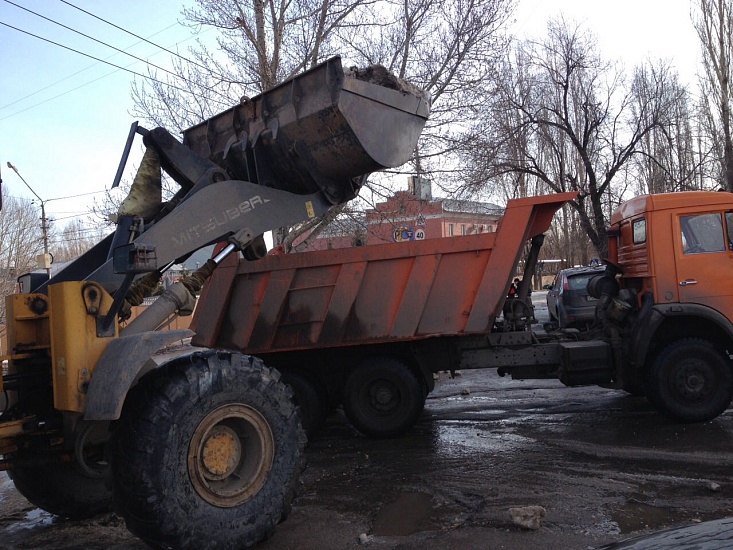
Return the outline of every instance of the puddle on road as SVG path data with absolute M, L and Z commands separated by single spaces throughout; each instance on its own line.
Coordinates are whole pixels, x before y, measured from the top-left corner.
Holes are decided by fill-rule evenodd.
M 431 520 L 431 516 L 433 508 L 431 495 L 419 492 L 410 492 L 400 494 L 397 499 L 383 507 L 373 521 L 371 534 L 378 536 L 407 536 L 417 532 L 437 529 Z
M 667 526 L 673 523 L 689 519 L 689 515 L 677 511 L 655 506 L 642 502 L 632 500 L 620 507 L 611 511 L 612 520 L 617 523 L 622 534 L 630 533 L 652 529 L 652 530 Z
M 25 517 L 13 519 L 13 524 L 3 529 L 3 533 L 8 535 L 25 530 L 34 529 L 40 526 L 47 526 L 52 525 L 55 521 L 55 516 L 38 508 L 25 512 Z
M 502 453 L 505 459 L 507 454 L 520 450 L 524 450 L 536 444 L 534 439 L 512 433 L 489 431 L 486 425 L 470 424 L 463 422 L 451 422 L 436 426 L 436 453 L 448 457 L 468 455 L 476 456 L 477 451 L 483 453 Z

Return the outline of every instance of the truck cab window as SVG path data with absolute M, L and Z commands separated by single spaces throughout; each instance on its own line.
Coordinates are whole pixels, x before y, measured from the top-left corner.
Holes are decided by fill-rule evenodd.
M 723 225 L 721 215 L 717 213 L 688 216 L 682 216 L 680 219 L 680 225 L 682 234 L 683 252 L 685 255 L 703 253 L 720 252 L 725 250 Z
M 633 244 L 642 244 L 646 242 L 646 219 L 644 218 L 633 221 Z
M 728 250 L 733 251 L 733 211 L 731 212 L 726 212 L 725 214 L 726 230 L 727 228 L 726 234 L 727 238 Z

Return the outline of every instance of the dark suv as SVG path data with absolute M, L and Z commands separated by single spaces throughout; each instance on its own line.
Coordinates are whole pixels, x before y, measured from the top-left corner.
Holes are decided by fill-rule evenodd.
M 591 267 L 577 267 L 561 270 L 557 275 L 552 285 L 548 285 L 547 304 L 551 322 L 557 322 L 561 328 L 585 328 L 593 323 L 595 319 L 595 308 L 597 300 L 588 294 L 587 287 L 588 281 L 595 275 L 603 273 L 605 269 L 602 265 Z

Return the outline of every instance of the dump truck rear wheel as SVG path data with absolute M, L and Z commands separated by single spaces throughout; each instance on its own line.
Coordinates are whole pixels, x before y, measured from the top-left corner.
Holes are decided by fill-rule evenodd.
M 291 369 L 282 371 L 282 381 L 291 387 L 294 393 L 294 398 L 295 402 L 300 408 L 302 424 L 309 437 L 312 437 L 323 425 L 327 416 L 328 410 L 328 397 L 327 393 L 320 382 L 312 376 Z
M 72 462 L 40 464 L 26 467 L 19 466 L 7 472 L 13 481 L 16 489 L 32 504 L 55 515 L 70 519 L 85 519 L 112 510 L 112 491 L 99 476 L 89 477 L 80 472 Z M 34 460 L 26 452 L 15 457 L 16 462 L 30 462 Z
M 365 360 L 354 369 L 347 378 L 344 390 L 344 410 L 348 419 L 356 429 L 368 436 L 378 438 L 397 437 L 412 427 L 423 410 L 427 393 L 425 381 L 404 363 L 394 358 L 386 357 L 377 357 Z
M 278 522 L 286 517 L 304 461 L 305 437 L 290 389 L 279 381 L 279 372 L 266 368 L 257 358 L 221 352 L 203 352 L 173 361 L 147 374 L 131 391 L 124 406 L 118 429 L 113 436 L 112 475 L 116 509 L 124 518 L 129 530 L 152 546 L 182 549 L 249 547 L 269 537 Z
M 646 373 L 645 384 L 647 398 L 660 412 L 677 421 L 684 422 L 703 422 L 715 418 L 727 409 L 733 398 L 733 369 L 730 362 L 707 340 L 688 338 L 667 345 L 656 358 Z

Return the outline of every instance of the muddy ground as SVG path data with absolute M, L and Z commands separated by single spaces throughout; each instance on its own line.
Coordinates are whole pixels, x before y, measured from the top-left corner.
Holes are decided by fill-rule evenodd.
M 699 425 L 676 425 L 653 411 L 645 399 L 601 388 L 566 388 L 554 380 L 520 382 L 498 377 L 494 370 L 466 371 L 453 380 L 442 374 L 416 427 L 400 439 L 377 441 L 361 437 L 337 412 L 308 447 L 308 466 L 290 517 L 278 527 L 273 537 L 257 549 L 335 550 L 352 548 L 395 549 L 531 549 L 584 550 L 661 528 L 733 516 L 733 409 L 711 422 Z M 126 532 L 121 519 L 109 514 L 86 522 L 62 521 L 29 505 L 12 487 L 5 474 L 0 474 L 0 548 L 86 548 L 141 549 L 146 547 Z M 524 530 L 511 524 L 509 507 L 539 505 L 548 511 L 539 530 Z

